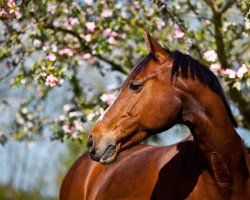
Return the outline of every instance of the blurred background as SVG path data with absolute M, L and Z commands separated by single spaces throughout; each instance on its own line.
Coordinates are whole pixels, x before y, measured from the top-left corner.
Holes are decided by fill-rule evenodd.
M 160 1 L 152 0 L 119 0 L 115 1 L 93 0 L 80 0 L 76 1 L 60 0 L 0 0 L 0 151 L 0 200 L 43 200 L 58 199 L 58 194 L 61 182 L 67 171 L 79 155 L 86 151 L 86 139 L 88 133 L 95 121 L 113 101 L 122 84 L 132 67 L 147 53 L 143 37 L 143 31 L 146 27 L 158 41 L 172 50 L 177 49 L 192 56 L 208 67 L 218 76 L 231 104 L 235 116 L 239 124 L 238 132 L 248 147 L 250 147 L 250 41 L 249 37 L 250 27 L 249 0 L 198 0 L 164 0 Z M 168 145 L 179 141 L 190 133 L 185 126 L 178 125 L 167 131 L 149 139 L 145 142 L 156 145 Z

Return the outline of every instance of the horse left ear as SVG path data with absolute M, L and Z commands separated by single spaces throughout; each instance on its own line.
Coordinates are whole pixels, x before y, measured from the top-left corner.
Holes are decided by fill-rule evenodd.
M 162 63 L 166 60 L 167 56 L 167 54 L 164 48 L 151 36 L 148 30 L 145 30 L 145 36 L 146 44 L 148 52 L 148 53 L 152 53 L 159 62 Z

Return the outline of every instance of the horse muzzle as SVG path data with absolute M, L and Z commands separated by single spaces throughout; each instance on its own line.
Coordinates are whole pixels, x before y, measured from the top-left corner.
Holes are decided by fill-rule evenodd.
M 88 145 L 90 157 L 95 161 L 99 162 L 106 165 L 115 162 L 116 159 L 121 146 L 121 144 L 116 145 L 108 142 L 104 144 L 106 145 L 101 145 L 105 147 L 103 147 L 99 149 L 94 146 L 96 145 L 93 145 L 93 138 L 90 136 L 88 140 Z

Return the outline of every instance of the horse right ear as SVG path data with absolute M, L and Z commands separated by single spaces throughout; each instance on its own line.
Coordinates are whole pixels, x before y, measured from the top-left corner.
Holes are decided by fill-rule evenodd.
M 149 53 L 153 54 L 157 60 L 161 63 L 163 63 L 166 59 L 168 55 L 167 54 L 164 48 L 151 36 L 148 30 L 145 30 L 145 36 L 146 44 L 148 52 Z

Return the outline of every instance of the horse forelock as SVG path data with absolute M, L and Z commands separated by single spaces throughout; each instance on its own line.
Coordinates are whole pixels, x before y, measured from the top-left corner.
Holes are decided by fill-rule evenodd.
M 148 54 L 140 60 L 138 64 L 133 68 L 135 69 L 132 69 L 132 73 L 130 74 L 129 79 L 130 80 L 132 79 L 146 67 L 150 60 L 154 58 L 153 54 L 151 53 Z

